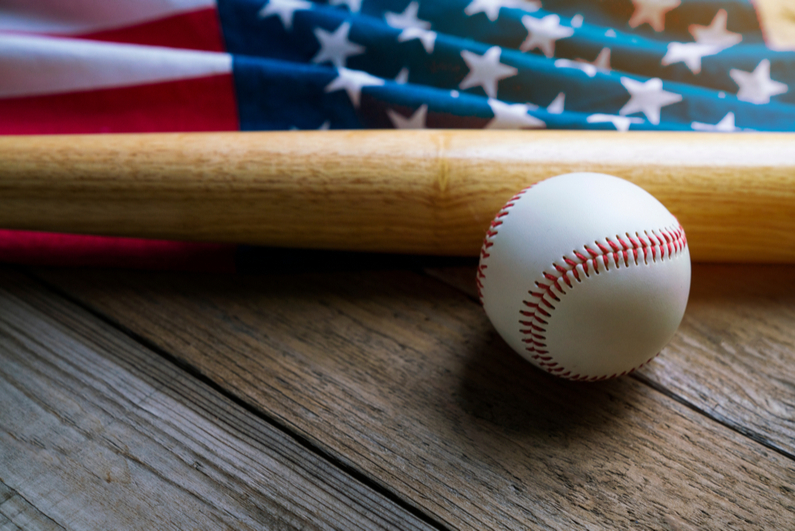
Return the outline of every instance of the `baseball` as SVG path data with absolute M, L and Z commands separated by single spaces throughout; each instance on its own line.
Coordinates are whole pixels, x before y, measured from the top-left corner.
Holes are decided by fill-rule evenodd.
M 594 381 L 625 375 L 654 358 L 674 335 L 682 319 L 689 294 L 691 271 L 689 252 L 684 231 L 676 219 L 657 199 L 636 185 L 612 176 L 593 173 L 573 173 L 550 178 L 521 191 L 499 211 L 484 240 L 477 275 L 478 288 L 482 305 L 497 331 L 514 350 L 543 370 L 570 380 Z

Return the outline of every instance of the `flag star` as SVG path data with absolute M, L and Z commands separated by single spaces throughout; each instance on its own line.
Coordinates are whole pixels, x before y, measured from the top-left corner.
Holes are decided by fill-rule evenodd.
M 543 121 L 534 116 L 528 114 L 528 111 L 537 107 L 527 104 L 509 104 L 493 98 L 489 98 L 488 103 L 495 117 L 486 125 L 485 129 L 511 129 L 534 128 L 543 128 L 547 125 Z
M 403 67 L 394 79 L 395 83 L 401 84 L 405 84 L 408 82 L 409 76 L 409 70 L 407 67 Z
M 770 61 L 764 58 L 758 65 L 753 72 L 747 72 L 736 69 L 731 69 L 729 74 L 739 87 L 737 98 L 742 101 L 750 102 L 756 104 L 766 104 L 770 102 L 770 97 L 776 95 L 786 93 L 789 85 L 770 79 Z
M 728 112 L 716 125 L 692 121 L 691 126 L 692 130 L 701 131 L 724 132 L 733 132 L 741 130 L 735 126 L 735 116 L 733 112 Z
M 499 62 L 500 55 L 502 50 L 499 46 L 493 46 L 487 50 L 485 54 L 481 56 L 467 50 L 461 52 L 462 57 L 467 64 L 470 70 L 464 79 L 459 84 L 459 89 L 464 89 L 477 86 L 481 86 L 487 95 L 492 98 L 496 98 L 498 81 L 502 79 L 516 75 L 519 71 L 511 66 L 505 65 Z
M 330 5 L 347 5 L 350 12 L 355 13 L 361 11 L 361 6 L 362 0 L 330 0 Z
M 541 3 L 537 0 L 474 0 L 468 4 L 464 11 L 466 15 L 471 16 L 481 12 L 485 13 L 491 22 L 495 22 L 499 16 L 499 12 L 502 7 L 511 8 L 517 8 L 522 9 L 528 12 L 535 12 L 541 8 Z
M 554 64 L 556 68 L 571 68 L 580 70 L 587 74 L 590 77 L 594 77 L 597 72 L 597 68 L 593 65 L 589 63 L 582 61 L 573 61 L 569 59 L 557 59 Z
M 345 89 L 354 106 L 358 108 L 360 104 L 361 91 L 364 86 L 379 86 L 384 85 L 384 80 L 361 71 L 352 70 L 342 67 L 338 67 L 338 76 L 331 81 L 324 89 L 327 93 Z
M 716 14 L 709 26 L 704 26 L 693 24 L 689 26 L 689 31 L 693 36 L 696 42 L 703 44 L 714 45 L 724 49 L 737 44 L 742 41 L 742 34 L 731 32 L 727 30 L 727 20 L 728 16 L 725 9 L 720 9 Z
M 606 47 L 601 50 L 596 58 L 593 62 L 589 62 L 583 59 L 579 58 L 574 61 L 567 59 L 559 59 L 554 62 L 555 66 L 559 68 L 573 68 L 581 70 L 590 77 L 594 77 L 598 71 L 604 72 L 608 72 L 611 70 L 610 61 L 610 49 Z
M 685 43 L 675 42 L 669 42 L 666 55 L 662 58 L 661 65 L 666 66 L 683 61 L 687 67 L 695 74 L 701 73 L 701 59 L 706 56 L 714 55 L 721 51 L 720 47 L 710 44 L 705 44 L 694 42 Z
M 571 20 L 570 25 L 575 28 L 581 28 L 584 21 L 584 18 L 582 14 L 577 14 L 571 18 Z
M 631 124 L 638 124 L 643 123 L 643 119 L 635 117 L 629 117 L 617 115 L 597 114 L 592 114 L 585 119 L 589 123 L 604 123 L 611 122 L 618 132 L 627 132 L 629 129 Z
M 419 8 L 419 3 L 413 0 L 402 13 L 386 12 L 385 17 L 388 25 L 398 29 L 413 28 L 417 28 L 426 30 L 430 30 L 431 26 L 430 22 L 418 19 L 417 15 Z
M 323 131 L 330 130 L 330 128 L 331 124 L 329 120 L 327 120 L 323 122 L 318 129 L 319 130 Z
M 657 126 L 660 121 L 660 112 L 662 107 L 676 103 L 682 100 L 681 95 L 670 92 L 664 90 L 662 80 L 658 78 L 653 78 L 643 82 L 631 79 L 623 76 L 620 81 L 630 94 L 630 99 L 618 112 L 622 116 L 639 112 L 643 112 L 649 122 Z
M 636 28 L 644 23 L 648 23 L 657 33 L 664 31 L 665 19 L 666 13 L 679 6 L 682 0 L 632 0 L 635 10 L 629 21 L 630 28 Z
M 611 70 L 610 60 L 611 58 L 611 51 L 608 47 L 603 47 L 595 59 L 591 64 L 596 67 L 597 70 L 607 72 Z M 587 62 L 581 59 L 580 58 L 578 61 Z
M 314 33 L 320 45 L 320 49 L 316 55 L 312 58 L 312 62 L 319 63 L 330 61 L 334 66 L 343 67 L 350 56 L 361 54 L 365 52 L 365 47 L 351 42 L 348 38 L 351 27 L 349 22 L 344 22 L 333 32 L 329 32 L 319 27 L 314 29 Z
M 415 39 L 419 39 L 428 54 L 432 54 L 434 47 L 437 34 L 438 33 L 415 27 L 409 27 L 402 30 L 397 39 L 400 42 L 404 42 Z
M 520 46 L 521 51 L 530 51 L 537 48 L 541 50 L 547 58 L 554 56 L 555 42 L 560 39 L 569 37 L 573 35 L 574 29 L 560 26 L 560 19 L 558 15 L 551 14 L 539 19 L 527 15 L 523 16 L 521 20 L 528 32 L 528 36 Z
M 286 30 L 291 30 L 295 11 L 300 10 L 308 10 L 312 8 L 312 3 L 304 0 L 270 0 L 258 13 L 259 18 L 266 18 L 270 16 L 276 15 L 280 18 L 283 25 Z
M 427 104 L 423 104 L 408 118 L 401 115 L 391 109 L 387 109 L 387 113 L 395 128 L 400 129 L 423 129 L 427 126 L 425 125 L 428 107 Z
M 547 107 L 547 112 L 551 114 L 562 114 L 564 111 L 565 98 L 565 94 L 561 91 L 556 97 Z

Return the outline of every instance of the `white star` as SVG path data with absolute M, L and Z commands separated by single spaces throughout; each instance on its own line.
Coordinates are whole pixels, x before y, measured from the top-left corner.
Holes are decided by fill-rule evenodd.
M 522 51 L 530 51 L 538 47 L 548 59 L 554 55 L 555 41 L 572 36 L 575 31 L 571 28 L 567 28 L 560 25 L 560 19 L 558 15 L 551 14 L 539 19 L 527 15 L 522 17 L 521 21 L 528 31 L 528 36 L 524 42 L 519 46 Z
M 431 26 L 430 22 L 421 20 L 417 18 L 419 3 L 413 0 L 402 13 L 386 12 L 385 17 L 388 25 L 398 29 L 413 28 L 419 28 L 421 29 L 430 30 Z
M 691 129 L 698 131 L 727 132 L 733 132 L 741 130 L 735 126 L 735 116 L 733 112 L 728 112 L 716 125 L 708 124 L 695 121 L 691 123 Z
M 770 79 L 770 61 L 764 58 L 751 73 L 735 69 L 731 69 L 729 74 L 739 87 L 737 98 L 742 101 L 746 101 L 756 104 L 766 104 L 770 102 L 770 97 L 776 95 L 786 93 L 789 85 Z
M 349 22 L 344 22 L 332 33 L 318 27 L 314 29 L 314 33 L 320 44 L 320 49 L 316 55 L 312 58 L 312 62 L 317 63 L 322 63 L 329 60 L 334 66 L 340 67 L 345 66 L 348 57 L 364 53 L 366 47 L 353 43 L 347 38 L 351 27 Z
M 272 0 L 265 5 L 258 13 L 259 18 L 265 18 L 274 15 L 279 16 L 283 25 L 286 30 L 291 30 L 293 21 L 294 13 L 297 10 L 307 10 L 312 8 L 312 3 L 307 1 L 299 0 Z
M 661 79 L 657 78 L 652 78 L 645 82 L 637 81 L 623 76 L 620 81 L 630 94 L 630 100 L 618 111 L 621 116 L 639 112 L 643 112 L 649 122 L 657 126 L 660 121 L 660 112 L 662 107 L 678 102 L 682 100 L 682 96 L 674 93 L 663 90 L 663 84 Z
M 526 104 L 509 104 L 493 98 L 489 98 L 488 103 L 495 117 L 486 125 L 485 129 L 511 129 L 534 128 L 544 128 L 546 125 L 543 121 L 529 114 L 528 111 L 537 107 Z
M 325 92 L 333 92 L 338 90 L 345 89 L 354 106 L 358 109 L 360 102 L 361 89 L 366 86 L 380 86 L 384 84 L 384 80 L 361 71 L 352 70 L 342 67 L 337 68 L 338 77 L 334 78 L 325 88 Z
M 464 12 L 469 16 L 482 12 L 486 14 L 490 21 L 495 22 L 498 18 L 501 7 L 511 8 L 517 8 L 522 9 L 528 12 L 535 12 L 541 8 L 541 3 L 537 0 L 474 0 L 465 8 Z
M 403 67 L 394 79 L 395 83 L 401 84 L 405 84 L 408 82 L 409 76 L 409 70 L 407 67 Z
M 727 13 L 725 9 L 720 9 L 716 14 L 709 26 L 704 26 L 693 24 L 688 27 L 696 42 L 703 44 L 714 45 L 724 49 L 737 44 L 742 41 L 742 34 L 727 31 Z
M 629 21 L 629 27 L 636 28 L 644 23 L 649 23 L 656 33 L 664 31 L 665 14 L 680 5 L 681 0 L 632 0 L 635 7 L 633 14 Z
M 402 30 L 397 39 L 399 42 L 403 42 L 415 39 L 419 39 L 428 54 L 431 54 L 433 51 L 437 34 L 436 32 L 414 27 L 409 27 Z
M 459 88 L 464 89 L 477 86 L 481 86 L 487 95 L 492 98 L 496 97 L 497 93 L 497 85 L 499 80 L 516 75 L 519 71 L 511 66 L 505 65 L 499 62 L 501 51 L 500 46 L 493 46 L 487 50 L 483 57 L 466 50 L 461 51 L 462 57 L 467 64 L 470 70 L 464 79 L 460 83 Z
M 714 55 L 721 51 L 720 47 L 709 44 L 703 44 L 695 42 L 684 43 L 676 42 L 672 42 L 668 44 L 667 52 L 660 63 L 664 66 L 679 62 L 684 62 L 689 69 L 695 74 L 699 74 L 701 70 L 701 59 L 706 56 Z
M 343 5 L 343 4 L 348 6 L 350 12 L 355 13 L 361 11 L 361 4 L 362 0 L 330 0 L 330 5 Z
M 611 51 L 608 47 L 603 47 L 595 59 L 591 64 L 596 67 L 597 70 L 602 71 L 609 72 L 611 69 L 610 61 L 611 55 Z M 585 62 L 582 58 L 577 60 Z
M 567 59 L 559 59 L 554 62 L 555 66 L 559 68 L 573 68 L 581 70 L 590 77 L 594 77 L 597 72 L 608 72 L 611 70 L 610 61 L 610 49 L 605 47 L 601 50 L 596 58 L 593 62 L 589 62 L 583 59 L 579 58 L 574 61 Z
M 631 124 L 635 123 L 636 124 L 643 123 L 643 119 L 635 117 L 628 117 L 616 115 L 598 114 L 592 114 L 587 117 L 587 123 L 604 123 L 609 122 L 613 124 L 617 131 L 625 132 L 629 130 Z
M 411 116 L 407 118 L 390 109 L 386 111 L 395 128 L 400 129 L 424 129 L 427 114 L 428 106 L 423 103 Z
M 561 91 L 556 97 L 547 107 L 547 112 L 551 114 L 559 114 L 563 113 L 564 109 L 565 99 L 565 94 Z

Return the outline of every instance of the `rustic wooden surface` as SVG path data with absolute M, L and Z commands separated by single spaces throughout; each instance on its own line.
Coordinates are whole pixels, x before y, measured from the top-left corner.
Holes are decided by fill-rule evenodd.
M 0 529 L 416 529 L 434 529 L 428 524 L 264 420 L 123 334 L 19 274 L 0 273 L 0 523 Z
M 690 251 L 695 260 L 711 261 L 795 263 L 795 157 L 795 133 L 750 133 L 732 136 L 707 133 L 641 132 L 616 138 L 615 132 L 583 131 L 524 131 L 404 130 L 400 131 L 334 131 L 15 136 L 0 137 L 0 226 L 7 228 L 336 249 L 477 256 L 485 232 L 497 211 L 518 191 L 535 182 L 564 173 L 580 171 L 603 172 L 633 181 L 660 199 L 687 229 Z
M 132 494 L 150 518 L 223 526 L 231 515 L 267 528 L 274 514 L 280 527 L 354 528 L 341 514 L 357 513 L 350 522 L 363 522 L 369 514 L 385 527 L 401 518 L 414 525 L 442 529 L 789 529 L 795 527 L 795 466 L 792 441 L 795 406 L 795 267 L 696 266 L 690 306 L 681 330 L 663 354 L 637 376 L 590 385 L 560 381 L 538 371 L 510 351 L 494 332 L 472 295 L 473 266 L 428 269 L 383 261 L 382 266 L 327 272 L 329 264 L 316 255 L 299 272 L 272 271 L 254 275 L 220 276 L 89 270 L 36 270 L 29 281 L 14 273 L 0 277 L 0 365 L 2 402 L 15 405 L 0 415 L 5 451 L 0 456 L 0 498 L 28 502 L 25 511 L 0 501 L 0 518 L 13 514 L 57 516 L 58 509 L 105 518 L 130 516 L 133 503 L 117 505 L 117 490 L 82 489 L 81 481 L 105 485 L 95 470 L 142 469 L 141 463 L 165 463 L 149 480 L 162 498 L 183 496 L 203 512 L 186 514 L 172 504 L 154 505 L 145 491 Z M 44 479 L 55 476 L 80 495 L 66 503 L 61 490 L 46 488 Z M 52 519 L 64 528 L 99 528 L 90 520 Z M 121 453 L 116 434 L 145 445 Z M 20 436 L 45 423 L 49 438 Z M 34 472 L 9 472 L 9 455 Z M 296 479 L 285 473 L 298 462 L 304 467 Z M 214 475 L 193 467 L 195 461 Z
M 698 264 L 694 267 L 690 298 L 684 319 L 675 337 L 655 362 L 637 372 L 635 377 L 712 418 L 795 460 L 795 328 L 795 266 L 754 266 Z M 477 291 L 471 280 L 471 268 L 436 267 L 427 270 L 428 274 L 477 299 Z

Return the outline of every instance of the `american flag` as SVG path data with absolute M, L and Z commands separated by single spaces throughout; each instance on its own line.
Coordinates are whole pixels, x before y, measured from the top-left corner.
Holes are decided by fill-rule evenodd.
M 0 134 L 387 128 L 582 129 L 617 130 L 786 131 L 795 129 L 795 6 L 785 0 L 327 0 L 0 0 Z M 47 250 L 46 238 L 8 231 L 0 231 L 0 261 L 31 261 L 41 249 L 59 256 L 70 244 Z M 28 250 L 24 260 L 17 255 L 20 244 Z

